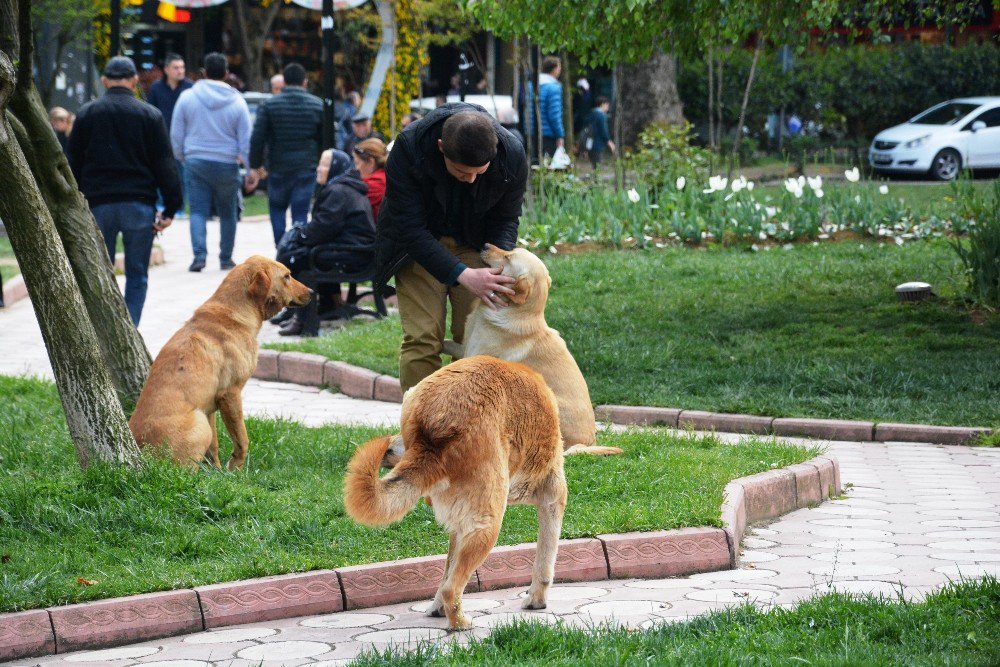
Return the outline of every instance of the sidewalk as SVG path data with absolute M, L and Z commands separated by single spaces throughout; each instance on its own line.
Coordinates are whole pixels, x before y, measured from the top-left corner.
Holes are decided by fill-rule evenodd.
M 186 218 L 167 229 L 156 242 L 164 249 L 167 264 L 150 269 L 147 298 L 139 329 L 154 357 L 180 326 L 213 293 L 226 274 L 218 269 L 217 255 L 212 256 L 211 251 L 218 248 L 219 228 L 217 221 L 208 223 L 208 244 L 210 255 L 207 268 L 198 274 L 186 271 L 192 257 Z M 400 406 L 383 402 L 352 399 L 340 394 L 292 384 L 259 381 L 251 379 L 244 390 L 244 408 L 247 415 L 290 417 L 309 425 L 328 423 L 390 424 L 399 422 Z M 31 303 L 25 298 L 0 311 L 0 374 L 52 377 L 52 371 Z M 241 262 L 255 253 L 273 258 L 274 250 L 269 221 L 263 216 L 239 222 L 233 261 Z M 265 323 L 259 338 L 261 342 L 279 340 L 278 327 Z
M 660 580 L 621 580 L 555 585 L 545 612 L 520 612 L 521 588 L 467 595 L 465 607 L 475 617 L 476 631 L 447 635 L 444 620 L 423 616 L 424 602 L 240 626 L 98 651 L 87 651 L 14 661 L 14 665 L 94 664 L 191 667 L 206 666 L 342 664 L 366 649 L 410 645 L 419 640 L 450 642 L 485 635 L 490 627 L 516 616 L 584 624 L 607 621 L 637 627 L 669 622 L 748 601 L 763 607 L 792 604 L 812 595 L 833 590 L 919 598 L 952 578 L 1000 573 L 1000 450 L 901 443 L 828 442 L 829 452 L 840 461 L 846 498 L 789 514 L 743 541 L 742 569 Z M 140 330 L 154 355 L 187 317 L 210 295 L 223 277 L 214 258 L 200 275 L 186 272 L 191 256 L 184 222 L 175 224 L 159 241 L 166 253 L 167 265 L 151 270 L 149 294 Z M 311 425 L 325 423 L 398 423 L 399 404 L 359 400 L 316 388 L 251 380 L 244 393 L 247 414 L 289 417 Z M 52 376 L 30 302 L 23 300 L 0 314 L 0 374 Z M 236 261 L 255 253 L 274 255 L 268 223 L 244 221 L 237 231 Z M 209 248 L 218 243 L 218 224 L 209 224 Z M 274 338 L 277 328 L 265 323 L 262 340 Z

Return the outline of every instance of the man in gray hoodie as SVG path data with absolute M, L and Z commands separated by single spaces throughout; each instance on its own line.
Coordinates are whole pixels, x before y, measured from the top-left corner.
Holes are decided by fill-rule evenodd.
M 190 209 L 190 230 L 194 259 L 188 270 L 196 272 L 204 269 L 207 255 L 206 222 L 214 205 L 220 219 L 221 235 L 219 260 L 221 269 L 228 270 L 235 266 L 232 257 L 238 212 L 240 187 L 239 164 L 249 165 L 249 144 L 251 133 L 251 122 L 248 107 L 241 94 L 225 82 L 228 71 L 228 62 L 222 53 L 209 53 L 204 60 L 206 78 L 197 82 L 180 96 L 175 107 L 170 132 L 174 155 L 184 162 Z M 257 185 L 257 177 L 250 171 L 246 185 L 251 190 Z

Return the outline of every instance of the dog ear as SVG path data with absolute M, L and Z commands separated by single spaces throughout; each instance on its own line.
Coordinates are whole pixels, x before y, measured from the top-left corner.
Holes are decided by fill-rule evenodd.
M 531 283 L 528 276 L 526 275 L 518 278 L 517 282 L 513 285 L 514 293 L 513 295 L 506 295 L 506 298 L 514 304 L 518 305 L 522 305 L 526 302 L 531 291 Z
M 271 278 L 268 271 L 261 269 L 255 274 L 250 283 L 248 290 L 249 294 L 256 304 L 263 309 L 265 307 L 267 299 L 271 286 Z

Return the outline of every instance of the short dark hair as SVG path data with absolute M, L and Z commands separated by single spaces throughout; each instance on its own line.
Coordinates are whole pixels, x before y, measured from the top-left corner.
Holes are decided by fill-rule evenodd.
M 610 100 L 605 96 L 598 96 L 595 100 L 595 107 L 599 107 L 605 104 L 609 104 Z
M 184 58 L 180 55 L 176 53 L 167 53 L 164 58 L 163 65 L 165 67 L 176 61 L 184 61 Z
M 306 71 L 302 65 L 297 63 L 290 63 L 284 67 L 283 72 L 282 72 L 286 85 L 293 86 L 301 86 L 304 84 L 306 77 Z
M 542 73 L 551 74 L 555 69 L 561 65 L 561 61 L 559 57 L 550 55 L 542 59 L 541 68 Z
M 491 120 L 485 113 L 474 111 L 463 111 L 453 115 L 444 122 L 441 136 L 443 153 L 449 159 L 459 164 L 470 167 L 480 167 L 492 161 L 496 155 L 497 150 L 498 136 Z
M 207 78 L 214 80 L 224 80 L 228 72 L 228 62 L 224 54 L 217 52 L 213 52 L 206 55 L 204 59 L 204 67 Z

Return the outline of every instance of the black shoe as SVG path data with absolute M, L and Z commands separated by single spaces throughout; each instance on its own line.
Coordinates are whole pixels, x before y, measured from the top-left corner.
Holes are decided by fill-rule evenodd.
M 231 260 L 220 260 L 220 270 L 230 270 L 235 268 L 236 264 Z
M 189 267 L 189 272 L 200 272 L 205 268 L 206 264 L 204 260 L 196 258 Z
M 279 335 L 284 336 L 297 336 L 301 334 L 303 330 L 304 324 L 303 320 L 301 318 L 295 317 L 283 326 L 279 331 Z
M 284 308 L 280 313 L 273 317 L 269 321 L 270 323 L 276 325 L 280 325 L 286 322 L 295 315 L 294 309 L 288 308 Z

